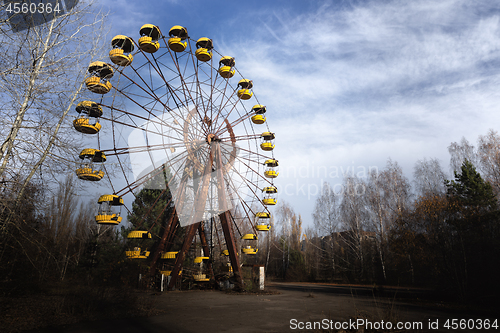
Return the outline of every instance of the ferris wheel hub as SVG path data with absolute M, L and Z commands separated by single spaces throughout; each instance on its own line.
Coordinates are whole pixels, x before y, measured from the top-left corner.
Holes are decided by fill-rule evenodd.
M 213 142 L 219 142 L 221 141 L 219 137 L 215 134 L 213 133 L 209 133 L 207 136 L 206 141 L 209 145 L 210 144 Z

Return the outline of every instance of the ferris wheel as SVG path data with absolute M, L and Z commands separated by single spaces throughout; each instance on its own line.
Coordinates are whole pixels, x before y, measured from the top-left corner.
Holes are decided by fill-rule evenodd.
M 230 266 L 238 284 L 242 284 L 240 260 L 244 256 L 255 256 L 258 251 L 256 244 L 259 232 L 270 231 L 271 206 L 276 205 L 278 190 L 273 181 L 278 175 L 278 160 L 274 157 L 275 135 L 269 128 L 266 119 L 266 108 L 253 92 L 253 82 L 237 70 L 235 58 L 218 53 L 212 40 L 204 37 L 192 40 L 185 27 L 175 25 L 165 37 L 158 26 L 146 24 L 140 28 L 138 42 L 128 36 L 118 35 L 111 40 L 110 62 L 98 61 L 90 63 L 85 83 L 94 99 L 80 102 L 76 108 L 78 115 L 73 124 L 76 130 L 96 139 L 94 148 L 85 148 L 79 155 L 80 164 L 76 171 L 78 178 L 88 181 L 110 181 L 110 193 L 105 193 L 98 199 L 99 207 L 95 222 L 106 225 L 117 225 L 123 220 L 116 208 L 124 205 L 123 197 L 134 196 L 145 186 L 156 186 L 163 191 L 169 190 L 174 208 L 162 229 L 162 234 L 151 235 L 151 231 L 138 228 L 127 235 L 131 240 L 158 239 L 159 244 L 152 255 L 149 250 L 138 246 L 125 252 L 128 258 L 135 259 L 150 258 L 152 274 L 162 260 L 172 263 L 171 270 L 161 272 L 171 276 L 169 287 L 174 286 L 186 255 L 197 234 L 202 244 L 204 256 L 196 257 L 194 263 L 208 262 L 206 273 L 193 274 L 195 281 L 207 281 L 213 273 L 210 263 L 205 224 L 210 221 L 217 227 L 210 227 L 210 233 L 217 233 L 221 254 L 228 257 Z M 176 228 L 185 228 L 182 248 L 171 251 Z M 163 183 L 150 181 L 166 171 L 169 175 Z M 110 176 L 108 164 L 114 165 L 120 176 Z

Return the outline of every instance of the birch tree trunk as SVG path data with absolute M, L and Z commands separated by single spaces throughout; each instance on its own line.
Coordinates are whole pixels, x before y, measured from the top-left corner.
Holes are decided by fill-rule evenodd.
M 104 29 L 105 16 L 94 10 L 95 6 L 91 3 L 81 3 L 59 17 L 44 24 L 26 29 L 16 33 L 9 29 L 7 22 L 0 22 L 1 31 L 0 40 L 4 48 L 0 54 L 0 189 L 13 192 L 9 202 L 1 202 L 0 215 L 4 217 L 0 227 L 3 233 L 11 221 L 12 213 L 20 203 L 30 182 L 34 180 L 46 189 L 52 189 L 54 183 L 60 181 L 59 175 L 69 172 L 74 168 L 74 160 L 79 148 L 79 134 L 72 130 L 71 120 L 68 116 L 85 91 L 83 83 L 86 70 L 89 63 L 97 58 L 102 58 L 105 34 Z

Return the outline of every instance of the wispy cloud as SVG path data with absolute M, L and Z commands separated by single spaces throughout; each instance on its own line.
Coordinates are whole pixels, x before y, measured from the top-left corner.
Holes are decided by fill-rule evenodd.
M 229 45 L 236 54 L 239 69 L 252 76 L 260 103 L 268 104 L 270 125 L 277 133 L 277 156 L 281 155 L 282 164 L 293 163 L 296 167 L 311 161 L 332 165 L 355 163 L 362 165 L 384 165 L 388 156 L 399 161 L 409 176 L 416 160 L 425 156 L 434 157 L 447 161 L 446 148 L 449 143 L 464 136 L 474 139 L 500 120 L 497 109 L 500 99 L 498 92 L 500 43 L 500 5 L 489 1 L 474 2 L 457 0 L 442 1 L 368 1 L 340 8 L 332 2 L 326 2 L 314 11 L 293 16 L 287 11 L 262 14 L 254 32 L 247 34 L 250 40 Z M 293 182 L 293 175 L 283 174 L 282 184 Z M 303 202 L 302 198 L 288 198 L 296 202 Z
M 144 23 L 166 22 L 161 27 L 164 32 L 173 24 L 184 24 L 195 37 L 188 18 L 213 17 L 213 20 L 190 22 L 197 30 L 202 25 L 207 27 L 207 33 L 221 33 L 210 36 L 221 53 L 235 57 L 238 70 L 254 82 L 254 93 L 260 103 L 268 106 L 268 123 L 277 136 L 276 157 L 280 160 L 283 171 L 277 179 L 279 187 L 322 180 L 312 176 L 297 180 L 290 168 L 306 168 L 326 166 L 378 166 L 381 170 L 389 157 L 398 162 L 410 177 L 414 162 L 424 157 L 437 157 L 446 163 L 448 159 L 446 147 L 463 136 L 473 140 L 500 122 L 499 66 L 500 52 L 500 3 L 485 0 L 359 1 L 288 2 L 284 8 L 269 3 L 252 6 L 240 11 L 209 4 L 195 6 L 192 13 L 179 12 L 180 5 L 173 5 L 171 13 L 163 7 L 153 10 L 151 6 L 146 10 L 138 3 L 121 0 L 110 2 L 118 13 L 112 17 L 116 29 L 134 29 Z M 292 195 L 281 195 L 280 199 L 291 201 L 308 220 L 315 198 L 296 192 Z M 334 183 L 339 179 L 323 179 Z

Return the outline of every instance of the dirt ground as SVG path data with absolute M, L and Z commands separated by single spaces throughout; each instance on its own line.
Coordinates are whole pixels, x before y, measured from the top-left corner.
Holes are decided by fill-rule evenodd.
M 101 333 L 118 332 L 123 333 L 186 332 L 338 332 L 334 325 L 343 325 L 348 329 L 354 326 L 345 326 L 357 318 L 364 318 L 370 321 L 375 328 L 383 321 L 387 326 L 387 321 L 398 322 L 412 326 L 414 322 L 421 323 L 422 330 L 412 329 L 407 331 L 420 331 L 445 332 L 444 323 L 448 318 L 467 319 L 475 319 L 484 318 L 446 309 L 438 304 L 417 305 L 385 298 L 336 294 L 315 289 L 289 290 L 270 285 L 265 294 L 247 294 L 227 293 L 219 291 L 178 291 L 149 295 L 157 314 L 147 318 L 134 318 L 115 320 L 108 320 L 47 328 L 32 332 L 77 333 Z M 307 330 L 307 322 L 315 322 L 328 323 L 328 330 L 317 326 Z M 439 330 L 429 328 L 429 323 L 434 323 L 438 320 Z M 387 331 L 399 332 L 404 330 L 395 329 Z M 476 330 L 465 330 L 470 333 Z

